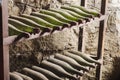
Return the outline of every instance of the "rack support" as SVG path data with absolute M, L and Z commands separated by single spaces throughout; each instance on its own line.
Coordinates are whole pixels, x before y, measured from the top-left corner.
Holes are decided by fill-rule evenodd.
M 97 59 L 101 60 L 103 62 L 104 49 L 104 45 L 105 35 L 106 28 L 107 24 L 106 26 L 107 22 L 107 19 L 103 19 L 105 20 L 100 21 L 99 28 L 99 32 L 98 45 L 97 55 Z M 101 0 L 101 11 L 102 15 L 106 15 L 107 9 L 108 0 Z M 96 71 L 96 80 L 102 80 L 102 70 L 103 64 L 99 65 L 98 64 Z
M 7 5 L 8 7 L 7 2 L 9 1 L 5 0 L 1 0 L 0 3 L 1 1 L 0 6 L 0 80 L 9 80 L 9 49 L 8 45 L 3 45 L 3 39 L 8 36 L 8 10 Z

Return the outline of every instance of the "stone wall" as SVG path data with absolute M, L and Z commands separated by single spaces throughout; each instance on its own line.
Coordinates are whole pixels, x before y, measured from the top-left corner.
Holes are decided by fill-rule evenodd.
M 67 49 L 78 49 L 78 36 L 79 36 L 78 32 L 78 28 L 75 28 L 71 29 L 65 29 L 64 31 L 56 33 L 56 34 L 49 35 L 44 37 L 40 37 L 40 38 L 27 41 L 21 42 L 14 44 L 10 45 L 10 67 L 11 71 L 15 70 L 19 70 L 25 66 L 31 66 L 31 64 L 38 64 L 42 60 L 42 56 L 44 56 Z M 111 3 L 108 7 L 108 11 L 110 15 L 109 14 L 108 20 L 108 24 L 106 32 L 105 43 L 105 49 L 103 72 L 103 79 L 101 80 L 117 80 L 120 78 L 119 76 L 120 72 L 116 72 L 119 70 L 120 64 L 119 62 L 120 58 L 120 27 L 119 29 L 120 21 L 120 15 L 119 17 L 120 10 L 120 6 L 118 5 L 119 6 L 113 5 L 117 2 L 116 1 L 120 2 L 119 0 L 109 0 L 109 3 Z M 9 15 L 17 15 L 25 13 L 25 14 L 29 14 L 34 11 L 38 11 L 42 8 L 46 8 L 44 9 L 51 8 L 58 8 L 61 6 L 59 5 L 70 4 L 74 4 L 79 5 L 81 1 L 77 0 L 9 0 Z M 99 28 L 98 26 L 99 22 L 95 22 L 97 23 L 92 23 L 86 27 L 85 38 L 85 52 L 89 54 L 95 55 L 97 51 L 98 33 Z M 100 10 L 100 0 L 88 0 L 88 4 L 87 2 L 88 7 L 93 9 Z M 83 80 L 94 80 L 94 76 L 93 78 L 90 74 L 91 77 Z

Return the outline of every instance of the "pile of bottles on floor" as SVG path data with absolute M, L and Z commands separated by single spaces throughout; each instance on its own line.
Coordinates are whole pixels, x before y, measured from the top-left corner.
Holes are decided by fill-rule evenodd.
M 66 6 L 64 5 L 63 7 L 62 5 L 60 9 L 55 9 L 51 8 L 47 10 L 43 9 L 38 12 L 33 12 L 29 15 L 25 14 L 22 14 L 18 16 L 12 15 L 10 15 L 8 20 L 9 24 L 8 22 L 9 32 L 9 36 L 17 35 L 21 35 L 22 37 L 29 38 L 31 34 L 38 34 L 43 35 L 45 33 L 52 33 L 57 30 L 58 31 L 60 31 L 64 29 L 65 28 L 70 28 L 75 25 L 77 25 L 88 22 L 92 19 L 96 18 L 94 17 L 99 17 L 102 15 L 98 12 L 94 11 L 90 9 L 87 9 L 81 6 L 74 6 L 76 5 Z
M 91 68 L 95 68 L 97 64 L 98 65 L 102 65 L 101 64 L 100 60 L 96 60 L 90 57 L 90 55 L 86 54 L 83 53 L 76 50 L 66 50 L 68 51 L 64 51 L 60 54 L 61 53 L 57 53 L 53 56 L 48 58 L 49 59 L 42 60 L 40 64 L 37 67 L 36 65 L 29 67 L 31 68 L 24 67 L 26 68 L 23 68 L 21 72 L 16 72 L 16 71 L 8 73 L 10 74 L 10 80 L 66 80 L 67 77 L 67 80 L 78 80 L 78 78 L 89 72 L 90 67 Z

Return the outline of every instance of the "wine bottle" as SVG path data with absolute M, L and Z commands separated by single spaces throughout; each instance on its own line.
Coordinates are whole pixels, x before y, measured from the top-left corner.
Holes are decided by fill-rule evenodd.
M 91 10 L 93 9 L 88 9 L 84 7 L 80 6 L 72 5 L 71 6 L 79 9 L 85 12 L 93 15 L 97 17 L 100 17 L 101 15 L 99 12 L 95 11 Z
M 62 9 L 64 9 L 72 11 L 78 13 L 79 15 L 91 18 L 92 18 L 94 17 L 90 14 L 88 14 L 84 12 L 79 9 L 73 7 L 67 6 L 61 6 Z
M 87 61 L 92 63 L 101 64 L 99 61 L 95 60 L 88 55 L 86 54 L 84 54 L 78 51 L 74 50 L 70 50 L 67 52 L 73 53 L 81 57 Z
M 61 80 L 63 79 L 59 77 L 55 74 L 50 71 L 40 67 L 34 66 L 32 66 L 32 70 L 33 69 L 43 74 L 50 80 Z
M 82 66 L 77 62 L 73 59 L 64 55 L 60 54 L 55 54 L 55 58 L 59 59 L 68 63 L 73 67 L 76 69 L 81 70 L 87 71 L 88 73 L 88 69 L 86 69 L 86 68 Z
M 39 24 L 38 24 L 35 22 L 29 19 L 21 17 L 15 16 L 10 16 L 10 18 L 17 20 L 25 24 L 30 26 L 39 28 L 44 31 L 45 29 L 47 31 L 48 29 L 48 33 L 51 29 L 52 31 L 52 28 L 48 26 L 48 27 L 43 26 Z
M 76 60 L 80 65 L 87 66 L 94 68 L 95 68 L 95 65 L 92 64 L 88 62 L 79 56 L 68 52 L 66 51 L 62 52 L 64 53 L 64 55 L 72 58 Z
M 41 13 L 52 16 L 63 22 L 70 23 L 72 27 L 73 26 L 77 24 L 75 21 L 73 21 L 68 19 L 61 15 L 61 14 L 54 12 L 46 10 L 40 10 L 40 14 Z
M 90 19 L 88 17 L 82 16 L 70 10 L 64 9 L 62 9 L 69 13 L 73 16 L 74 16 L 81 19 L 85 20 L 86 22 L 90 22 Z
M 64 70 L 61 66 L 55 64 L 45 60 L 41 62 L 40 66 L 52 72 L 61 77 L 65 77 L 69 78 L 73 80 L 77 80 L 76 77 L 75 77 L 69 73 Z
M 73 68 L 72 66 L 65 62 L 55 58 L 51 58 L 47 60 L 49 61 L 56 64 L 61 66 L 62 67 L 68 72 L 73 74 L 77 74 L 81 76 L 84 74 L 79 71 Z
M 9 74 L 10 76 L 10 80 L 23 80 L 23 78 L 16 74 L 10 72 Z
M 23 71 L 27 74 L 31 76 L 34 80 L 49 80 L 46 76 L 41 73 L 28 68 L 24 68 Z
M 18 29 L 25 32 L 32 33 L 39 33 L 41 31 L 37 28 L 35 28 L 31 26 L 25 24 L 17 20 L 11 19 L 9 18 L 8 20 L 9 24 L 13 25 L 14 26 Z
M 22 74 L 18 72 L 12 72 L 17 75 L 18 75 L 24 79 L 25 80 L 34 80 L 32 78 L 26 75 Z
M 66 18 L 71 20 L 79 22 L 79 24 L 82 23 L 82 20 L 73 16 L 67 12 L 63 10 L 62 11 L 58 9 L 48 9 L 51 11 L 56 12 L 62 15 Z
M 18 41 L 22 38 L 29 38 L 30 37 L 30 33 L 22 31 L 18 29 L 12 25 L 8 23 L 9 32 L 9 36 L 17 35 L 18 36 L 14 39 L 13 43 L 17 42 Z
M 18 35 L 22 34 L 24 36 L 22 37 L 29 38 L 30 34 L 26 32 L 20 30 L 13 26 L 14 25 L 8 24 L 9 30 L 9 36 Z
M 26 19 L 23 20 L 27 20 L 27 23 L 29 19 L 29 23 L 32 23 L 28 25 L 32 25 L 35 26 L 36 24 L 33 24 L 33 21 L 34 21 L 34 23 L 36 22 L 37 24 L 40 24 L 36 26 L 41 26 L 45 28 L 52 28 L 57 30 L 60 30 L 60 26 L 57 25 L 55 25 L 48 23 L 48 22 L 42 19 L 37 17 L 39 17 L 31 16 L 31 15 L 23 14 L 20 16 L 27 19 Z M 30 20 L 32 20 L 31 22 Z M 28 24 L 28 23 L 27 24 Z
M 32 14 L 31 12 L 31 15 L 36 16 L 45 20 L 46 21 L 47 21 L 52 24 L 61 26 L 65 27 L 69 27 L 70 25 L 70 24 L 62 22 L 55 18 L 51 16 L 43 14 L 37 12 L 33 12 Z

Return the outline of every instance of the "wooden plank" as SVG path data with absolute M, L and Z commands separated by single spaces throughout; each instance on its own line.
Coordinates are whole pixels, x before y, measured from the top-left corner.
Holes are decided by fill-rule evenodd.
M 85 35 L 84 37 L 85 33 L 85 28 L 87 27 L 84 26 L 82 27 L 80 27 L 79 30 L 79 34 L 78 47 L 78 51 L 81 51 L 83 54 L 85 51 Z
M 106 28 L 106 20 L 101 20 L 103 21 L 100 21 L 99 34 L 98 48 L 97 53 L 97 59 L 101 59 L 99 60 L 103 61 L 104 49 L 104 41 Z M 96 70 L 96 80 L 102 80 L 102 66 L 104 65 L 98 65 L 97 69 Z
M 105 15 L 107 12 L 107 10 L 108 0 L 101 0 L 101 12 L 100 10 L 101 14 Z
M 79 33 L 78 46 L 78 51 L 82 51 L 83 41 L 83 28 L 80 27 L 79 29 Z
M 8 15 L 7 17 L 8 13 L 8 10 L 7 7 L 8 9 L 7 5 L 8 7 L 7 2 L 9 1 L 5 0 L 2 0 L 1 3 L 2 8 L 1 6 L 0 9 L 0 18 L 1 16 L 0 20 L 1 18 L 0 23 L 0 80 L 9 80 L 9 50 L 8 46 L 3 45 L 3 38 L 8 36 L 8 25 L 7 27 L 8 23 Z
M 86 3 L 87 5 L 87 0 L 81 0 L 81 6 L 87 7 L 85 6 L 87 6 Z
M 99 59 L 103 62 L 104 48 L 104 41 L 105 33 L 107 25 L 106 26 L 107 22 L 107 19 L 103 19 L 105 20 L 100 21 L 99 28 L 99 37 L 98 41 L 99 39 L 98 44 L 97 57 L 97 59 Z M 101 0 L 101 12 L 104 16 L 106 14 L 107 10 L 107 8 L 108 0 Z M 102 65 L 98 65 L 96 71 L 96 80 L 102 80 L 102 71 L 103 63 Z

